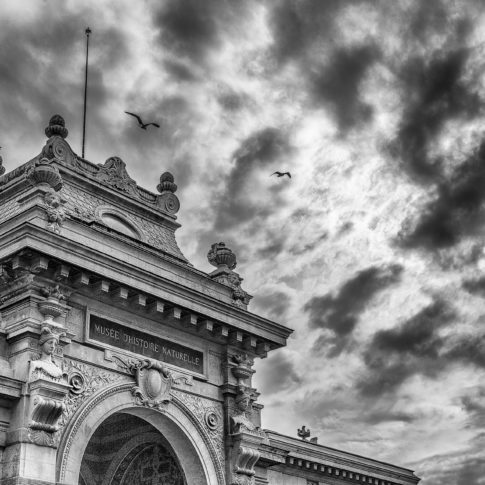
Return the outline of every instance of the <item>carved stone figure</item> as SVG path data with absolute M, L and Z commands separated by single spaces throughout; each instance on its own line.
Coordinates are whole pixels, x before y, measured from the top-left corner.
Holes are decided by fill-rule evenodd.
M 63 206 L 65 203 L 67 201 L 58 194 L 53 191 L 50 191 L 46 193 L 44 198 L 45 206 L 44 206 L 47 213 L 47 228 L 59 234 L 61 230 L 62 223 L 67 218 L 67 214 Z
M 237 409 L 236 413 L 231 418 L 231 434 L 237 434 L 243 432 L 249 433 L 255 435 L 264 437 L 265 433 L 251 421 L 252 411 L 252 405 L 255 399 L 250 389 L 241 386 L 235 399 L 235 402 Z
M 30 382 L 40 378 L 60 382 L 62 379 L 63 372 L 61 368 L 56 365 L 53 360 L 52 355 L 55 351 L 59 340 L 59 335 L 53 333 L 51 329 L 47 327 L 44 327 L 39 341 L 39 345 L 41 349 L 41 354 L 38 360 L 31 361 L 30 368 Z

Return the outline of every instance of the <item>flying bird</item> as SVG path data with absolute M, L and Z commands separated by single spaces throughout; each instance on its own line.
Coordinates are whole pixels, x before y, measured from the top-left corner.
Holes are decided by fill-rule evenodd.
M 138 122 L 140 128 L 146 130 L 148 126 L 152 125 L 158 128 L 160 128 L 160 125 L 154 122 L 148 123 L 143 123 L 143 122 L 140 116 L 134 113 L 128 112 L 125 111 L 125 113 L 132 116 L 136 118 Z
M 276 177 L 281 177 L 285 175 L 287 175 L 290 179 L 291 177 L 291 176 L 290 172 L 281 172 L 277 171 L 272 174 L 271 175 L 271 176 L 276 174 L 278 176 Z

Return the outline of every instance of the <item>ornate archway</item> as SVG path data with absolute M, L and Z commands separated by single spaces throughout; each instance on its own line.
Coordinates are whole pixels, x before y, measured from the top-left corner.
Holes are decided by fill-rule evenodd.
M 59 445 L 57 457 L 57 481 L 67 485 L 79 485 L 80 477 L 87 479 L 81 472 L 82 461 L 89 442 L 96 431 L 110 416 L 122 413 L 132 415 L 151 425 L 163 439 L 159 442 L 145 443 L 126 465 L 126 472 L 132 473 L 137 462 L 142 463 L 145 455 L 142 453 L 154 452 L 156 446 L 163 446 L 162 440 L 165 440 L 181 470 L 187 483 L 191 485 L 224 485 L 223 459 L 220 448 L 214 445 L 212 438 L 191 410 L 176 396 L 160 410 L 134 404 L 132 392 L 133 383 L 120 383 L 111 385 L 96 393 L 78 408 L 65 427 Z
M 176 457 L 167 440 L 151 425 L 142 419 L 127 413 L 118 412 L 106 419 L 95 431 L 89 441 L 82 460 L 79 484 L 88 483 L 92 485 L 130 485 L 134 484 L 161 485 L 187 485 L 184 473 Z

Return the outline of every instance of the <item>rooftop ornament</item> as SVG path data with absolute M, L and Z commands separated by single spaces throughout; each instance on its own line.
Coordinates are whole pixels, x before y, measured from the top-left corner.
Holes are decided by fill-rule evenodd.
M 177 185 L 174 183 L 174 179 L 173 175 L 169 172 L 164 172 L 160 177 L 160 182 L 157 186 L 157 190 L 162 194 L 167 193 L 165 192 L 175 193 L 177 189 Z
M 207 257 L 210 264 L 217 267 L 219 269 L 228 269 L 232 271 L 237 266 L 236 256 L 231 249 L 227 248 L 224 242 L 219 242 L 211 245 L 211 249 L 208 253 Z
M 176 195 L 174 194 L 177 190 L 177 186 L 174 182 L 174 176 L 169 172 L 164 172 L 160 177 L 160 182 L 157 186 L 157 190 L 161 194 L 157 196 L 157 203 L 160 208 L 166 212 L 172 215 L 176 214 L 180 207 L 180 203 Z
M 236 256 L 229 248 L 227 248 L 224 242 L 211 244 L 211 248 L 207 255 L 209 263 L 218 268 L 209 275 L 212 279 L 229 287 L 232 289 L 232 294 L 233 304 L 242 308 L 246 309 L 249 302 L 252 297 L 241 288 L 241 283 L 243 280 L 239 275 L 239 274 L 233 271 L 237 265 Z
M 306 427 L 305 425 L 301 428 L 297 430 L 298 438 L 299 436 L 302 440 L 306 441 L 306 439 L 310 437 L 311 433 L 310 429 L 306 429 Z
M 68 134 L 68 130 L 65 127 L 65 122 L 62 116 L 57 114 L 52 116 L 49 122 L 49 126 L 45 128 L 45 133 L 48 138 L 50 138 L 57 135 L 63 138 L 66 138 Z

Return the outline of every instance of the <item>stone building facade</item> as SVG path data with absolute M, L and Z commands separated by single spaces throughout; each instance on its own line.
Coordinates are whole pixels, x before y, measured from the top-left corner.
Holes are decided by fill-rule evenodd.
M 156 195 L 138 186 L 128 174 L 123 161 L 115 156 L 98 166 L 74 154 L 66 139 L 68 133 L 62 117 L 53 115 L 45 132 L 48 140 L 37 157 L 8 173 L 0 166 L 0 484 L 119 485 L 146 484 L 195 485 L 288 485 L 341 484 L 412 485 L 420 480 L 409 470 L 325 447 L 304 439 L 296 439 L 261 429 L 261 406 L 256 402 L 259 394 L 252 386 L 253 361 L 285 345 L 292 330 L 247 311 L 251 297 L 241 287 L 234 253 L 222 243 L 213 244 L 207 256 L 216 269 L 209 275 L 192 267 L 176 243 L 178 201 L 173 176 L 167 172 L 161 175 Z

